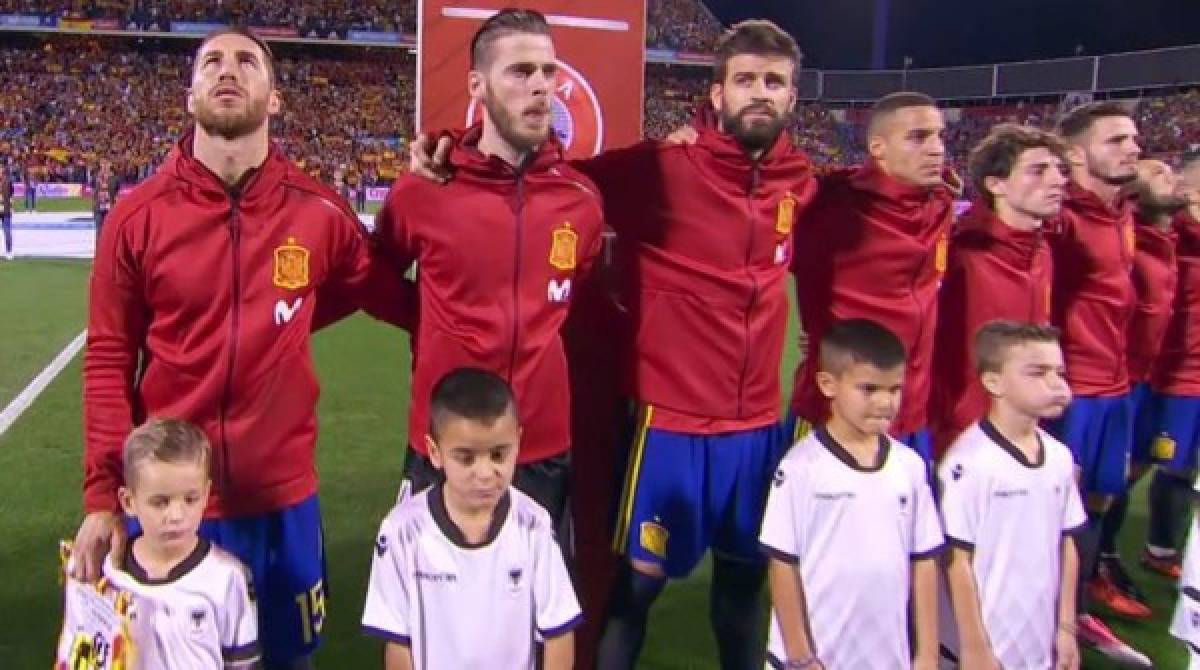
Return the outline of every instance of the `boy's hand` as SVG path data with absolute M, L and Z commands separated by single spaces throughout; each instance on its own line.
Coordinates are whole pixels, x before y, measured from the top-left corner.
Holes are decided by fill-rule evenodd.
M 1055 644 L 1055 670 L 1080 670 L 1080 658 L 1076 634 L 1061 629 L 1057 632 Z

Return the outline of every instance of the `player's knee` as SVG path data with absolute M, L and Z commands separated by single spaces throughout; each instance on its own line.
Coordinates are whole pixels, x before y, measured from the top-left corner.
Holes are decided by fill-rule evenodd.
M 665 579 L 666 575 L 662 565 L 654 562 L 637 559 L 631 559 L 630 564 L 633 572 L 639 575 L 655 579 Z

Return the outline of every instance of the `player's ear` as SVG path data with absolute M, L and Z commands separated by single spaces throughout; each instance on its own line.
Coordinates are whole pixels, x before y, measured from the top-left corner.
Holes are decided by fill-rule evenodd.
M 279 90 L 273 87 L 268 98 L 268 105 L 267 110 L 269 115 L 278 115 L 282 109 L 282 96 Z
M 992 195 L 993 199 L 1006 195 L 1006 185 L 1005 181 L 996 176 L 987 176 L 984 180 L 984 188 Z
M 1066 149 L 1065 156 L 1068 168 L 1081 167 L 1086 165 L 1086 157 L 1084 151 L 1080 146 L 1073 144 L 1069 144 Z
M 710 102 L 714 110 L 721 112 L 723 108 L 723 84 L 720 82 L 713 82 L 710 87 Z
M 192 88 L 188 88 L 186 92 L 186 100 L 185 104 L 186 106 L 186 110 L 190 116 L 195 114 L 195 107 Z
M 469 96 L 475 99 L 483 100 L 486 89 L 485 74 L 480 70 L 471 69 L 468 74 L 467 88 Z
M 837 378 L 834 374 L 827 371 L 817 371 L 815 379 L 817 386 L 821 393 L 827 398 L 831 398 L 835 397 L 836 393 Z

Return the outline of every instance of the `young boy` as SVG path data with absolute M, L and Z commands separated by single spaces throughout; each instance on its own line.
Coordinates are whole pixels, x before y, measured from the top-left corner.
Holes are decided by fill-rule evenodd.
M 1038 427 L 1039 421 L 1059 417 L 1071 400 L 1056 327 L 999 320 L 986 323 L 975 336 L 976 369 L 991 400 L 990 412 L 955 441 L 939 466 L 940 504 L 949 551 L 947 579 L 956 628 L 944 617 L 942 631 L 942 657 L 970 668 L 1077 668 L 1080 660 L 1075 637 L 1077 557 L 1071 533 L 1082 529 L 1087 521 L 1074 477 L 1071 451 Z
M 1188 670 L 1200 670 L 1200 545 L 1200 538 L 1197 530 L 1200 513 L 1194 514 L 1183 557 L 1180 586 L 1180 595 L 1170 628 L 1170 634 L 1185 643 L 1189 653 Z M 1193 486 L 1193 495 L 1200 494 L 1200 480 L 1196 480 Z
M 124 549 L 123 556 L 109 556 L 104 565 L 104 577 L 96 587 L 69 579 L 64 629 L 60 640 L 58 661 L 71 669 L 88 657 L 98 665 L 130 653 L 129 648 L 117 649 L 120 644 L 132 643 L 135 667 L 180 670 L 204 670 L 257 667 L 259 658 L 256 609 L 247 569 L 234 557 L 197 535 L 209 494 L 210 445 L 204 434 L 195 426 L 181 420 L 154 418 L 132 431 L 123 448 L 123 464 L 126 482 L 117 492 L 124 513 L 136 520 L 141 532 Z M 88 591 L 109 595 L 116 617 L 99 617 L 80 609 L 95 600 Z M 124 643 L 108 644 L 94 634 L 96 627 L 125 630 Z
M 385 639 L 385 670 L 533 669 L 540 653 L 544 670 L 565 670 L 574 666 L 573 630 L 582 619 L 548 511 L 512 486 L 521 432 L 514 395 L 504 380 L 489 371 L 461 367 L 445 375 L 433 388 L 430 410 L 430 428 L 425 440 L 432 463 L 442 472 L 442 481 L 414 496 L 403 496 L 383 522 L 376 543 L 362 624 L 365 633 Z
M 831 405 L 831 419 L 792 447 L 776 472 L 759 538 L 770 558 L 769 578 L 773 609 L 767 664 L 777 669 L 891 669 L 903 667 L 935 668 L 937 661 L 937 555 L 943 547 L 943 538 L 921 456 L 886 435 L 899 406 L 905 366 L 904 347 L 894 334 L 872 321 L 856 319 L 836 323 L 822 339 L 816 383 Z M 915 655 L 909 649 L 909 599 L 913 603 Z

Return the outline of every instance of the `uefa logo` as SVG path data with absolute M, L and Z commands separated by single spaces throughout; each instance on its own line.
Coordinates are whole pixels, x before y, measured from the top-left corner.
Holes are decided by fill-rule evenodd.
M 559 59 L 556 81 L 551 102 L 551 126 L 569 158 L 591 157 L 601 152 L 603 144 L 603 119 L 598 98 L 588 81 L 573 67 Z M 480 120 L 481 109 L 473 99 L 468 105 L 465 125 L 470 126 Z

